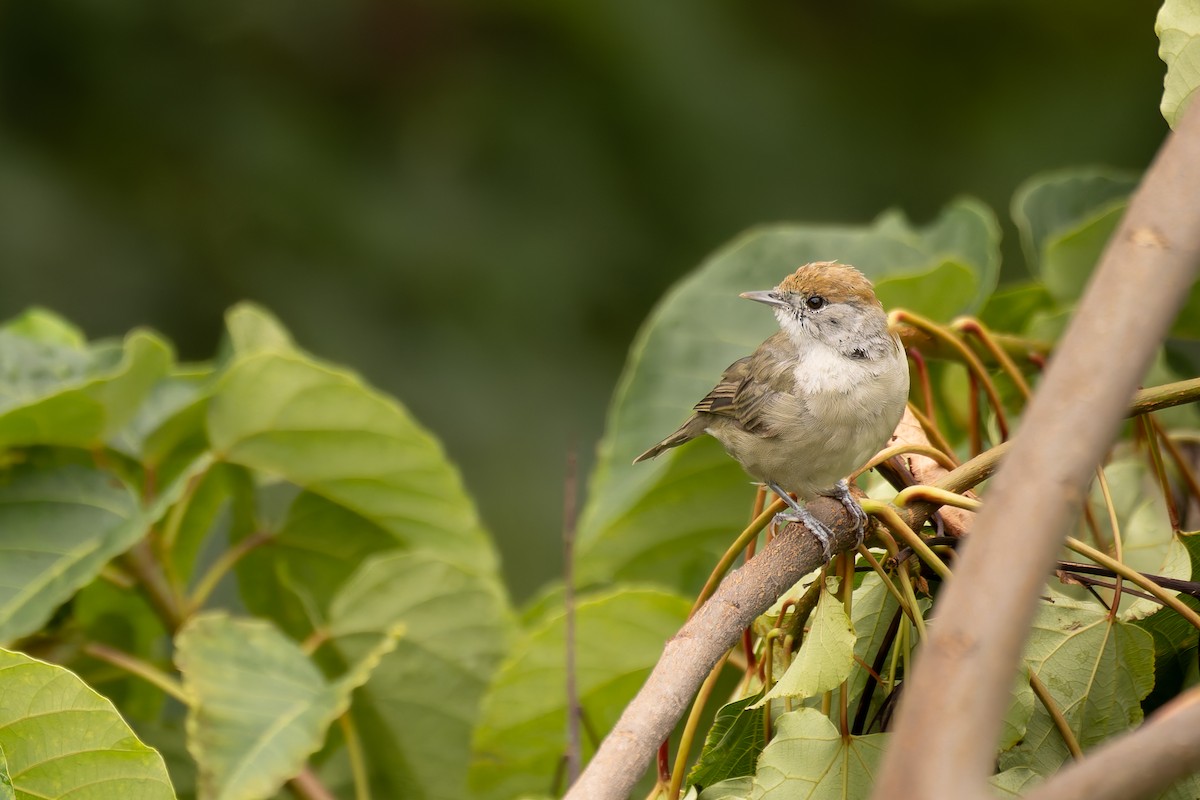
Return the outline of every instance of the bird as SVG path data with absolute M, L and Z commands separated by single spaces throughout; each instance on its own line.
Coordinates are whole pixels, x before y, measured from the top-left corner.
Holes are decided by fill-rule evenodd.
M 714 388 L 694 406 L 692 415 L 675 431 L 634 459 L 635 465 L 705 434 L 715 437 L 748 474 L 777 494 L 789 507 L 775 521 L 802 522 L 822 544 L 827 561 L 831 558 L 832 532 L 802 505 L 820 495 L 837 498 L 857 522 L 861 544 L 868 518 L 850 494 L 846 477 L 864 464 L 887 443 L 903 413 L 908 398 L 909 374 L 906 355 L 898 335 L 889 331 L 887 316 L 868 278 L 856 268 L 833 260 L 805 263 L 771 290 L 743 292 L 740 297 L 771 306 L 780 328 L 752 353 L 728 366 Z

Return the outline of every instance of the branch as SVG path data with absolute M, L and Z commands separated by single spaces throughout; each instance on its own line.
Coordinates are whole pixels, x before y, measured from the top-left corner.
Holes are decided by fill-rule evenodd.
M 1096 466 L 1115 434 L 1140 378 L 1192 285 L 1200 253 L 1200 111 L 1194 103 L 1149 170 L 1105 252 L 1012 445 L 1006 463 L 1018 467 L 1001 469 L 989 488 L 987 505 L 976 518 L 972 538 L 965 544 L 954 577 L 939 595 L 930 632 L 899 705 L 896 725 L 872 795 L 877 798 L 972 798 L 989 796 L 984 782 L 993 769 L 996 745 L 1013 678 L 1043 584 Z
M 699 687 L 722 656 L 740 640 L 742 631 L 806 574 L 826 563 L 820 545 L 803 525 L 789 524 L 756 556 L 725 579 L 713 595 L 666 645 L 659 661 L 637 696 L 627 707 L 579 779 L 566 795 L 566 800 L 625 800 L 661 742 L 670 734 Z M 821 496 L 807 504 L 808 509 L 831 530 L 834 554 L 856 548 L 855 523 L 838 501 Z

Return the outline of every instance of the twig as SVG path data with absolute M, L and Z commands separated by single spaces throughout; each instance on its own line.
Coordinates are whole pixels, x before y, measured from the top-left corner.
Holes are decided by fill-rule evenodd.
M 149 662 L 125 652 L 99 642 L 89 642 L 83 646 L 83 653 L 116 667 L 129 674 L 138 677 L 154 686 L 185 705 L 191 702 L 181 684 L 170 675 Z

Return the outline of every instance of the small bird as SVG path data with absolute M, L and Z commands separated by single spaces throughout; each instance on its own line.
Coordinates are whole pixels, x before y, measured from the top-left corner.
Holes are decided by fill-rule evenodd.
M 845 478 L 885 445 L 901 418 L 908 397 L 909 377 L 906 356 L 898 336 L 888 331 L 887 317 L 868 279 L 854 267 L 835 262 L 812 262 L 800 267 L 772 290 L 746 292 L 739 296 L 771 306 L 781 328 L 752 353 L 728 366 L 715 388 L 694 407 L 694 413 L 677 430 L 636 458 L 636 464 L 706 433 L 716 438 L 749 474 L 774 491 L 791 509 L 776 517 L 805 524 L 822 543 L 827 559 L 831 557 L 831 531 L 788 493 L 806 502 L 820 495 L 836 497 L 858 521 L 860 541 L 865 532 L 866 515 L 850 494 Z

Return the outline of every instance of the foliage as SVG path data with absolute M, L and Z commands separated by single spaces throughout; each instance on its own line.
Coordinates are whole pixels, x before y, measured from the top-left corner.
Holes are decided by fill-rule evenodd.
M 349 371 L 305 353 L 272 315 L 250 304 L 229 311 L 222 351 L 206 364 L 178 364 L 169 343 L 151 331 L 133 331 L 122 341 L 89 342 L 69 321 L 36 308 L 0 326 L 0 645 L 0 797 L 186 797 L 249 800 L 322 787 L 343 797 L 508 798 L 559 794 L 563 786 L 568 719 L 579 714 L 587 758 L 637 689 L 756 501 L 756 490 L 712 441 L 701 441 L 633 467 L 631 457 L 673 427 L 724 366 L 753 347 L 772 327 L 769 315 L 736 299 L 739 291 L 770 286 L 798 263 L 835 256 L 867 271 L 914 350 L 914 400 L 958 461 L 999 444 L 1076 302 L 1137 180 L 1091 167 L 1036 175 L 1017 191 L 1011 206 L 1031 279 L 999 290 L 999 220 L 982 202 L 960 198 L 924 227 L 892 211 L 866 226 L 783 225 L 753 230 L 721 250 L 668 293 L 636 339 L 613 403 L 580 523 L 571 607 L 565 586 L 551 587 L 518 615 L 503 589 L 495 547 L 440 446 L 401 405 Z M 915 558 L 877 550 L 874 558 L 842 561 L 842 581 L 821 573 L 801 582 L 756 623 L 717 689 L 721 707 L 702 719 L 700 753 L 679 753 L 693 797 L 864 797 L 888 737 L 886 724 L 941 582 Z M 1176 610 L 1104 584 L 1066 563 L 1045 591 L 998 749 L 996 789 L 1014 795 L 1060 767 L 1074 746 L 1086 749 L 1129 728 L 1181 689 L 1197 684 L 1196 632 Z M 1200 536 L 1186 536 L 1196 471 L 1184 447 L 1200 424 L 1191 406 L 1130 427 L 1101 471 L 1078 534 L 1159 581 L 1200 579 Z M 1200 291 L 1194 290 L 1147 384 L 1172 381 L 1191 371 L 1186 340 L 1200 339 Z M 1168 2 L 1160 19 L 1172 82 L 1189 81 L 1193 16 Z M 574 698 L 569 698 L 565 650 L 574 647 Z M 882 480 L 864 476 L 864 488 L 886 498 Z M 1182 798 L 1200 786 L 1194 779 L 1172 791 Z

